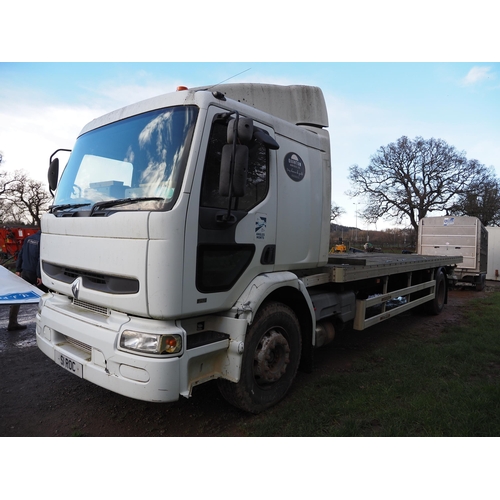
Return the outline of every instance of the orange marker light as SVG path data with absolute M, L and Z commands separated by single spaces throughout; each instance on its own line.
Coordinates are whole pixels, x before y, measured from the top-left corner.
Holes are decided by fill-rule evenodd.
M 176 90 L 177 91 L 179 91 L 188 90 L 188 87 L 184 86 L 178 86 Z
M 180 351 L 182 347 L 182 342 L 180 336 L 176 335 L 166 335 L 162 336 L 161 345 L 159 351 L 160 354 L 171 354 L 176 353 Z

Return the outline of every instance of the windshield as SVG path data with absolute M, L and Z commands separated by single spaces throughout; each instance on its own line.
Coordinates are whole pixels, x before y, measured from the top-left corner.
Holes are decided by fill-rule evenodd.
M 134 199 L 135 203 L 105 204 L 115 210 L 136 210 L 142 208 L 161 210 L 169 209 L 174 205 L 179 193 L 198 111 L 194 106 L 179 106 L 152 111 L 116 122 L 91 131 L 79 137 L 58 185 L 54 205 L 63 206 L 67 204 L 73 206 L 79 205 L 87 209 L 96 203 L 125 199 Z

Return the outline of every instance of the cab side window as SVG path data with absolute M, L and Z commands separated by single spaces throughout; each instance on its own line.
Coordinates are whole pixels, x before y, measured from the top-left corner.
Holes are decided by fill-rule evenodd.
M 205 160 L 200 203 L 201 207 L 226 209 L 228 202 L 228 198 L 219 195 L 219 179 L 222 151 L 223 146 L 227 143 L 227 124 L 219 121 L 213 123 Z M 245 193 L 243 197 L 233 199 L 232 209 L 248 211 L 263 201 L 268 193 L 268 151 L 262 144 L 253 140 L 249 145 L 249 162 Z

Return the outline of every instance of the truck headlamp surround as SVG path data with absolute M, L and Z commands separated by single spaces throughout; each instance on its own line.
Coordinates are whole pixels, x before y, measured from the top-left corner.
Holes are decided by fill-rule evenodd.
M 119 343 L 120 348 L 145 354 L 160 355 L 166 355 L 179 353 L 182 349 L 182 336 L 177 334 L 156 334 L 141 332 L 130 330 L 125 330 L 121 335 Z

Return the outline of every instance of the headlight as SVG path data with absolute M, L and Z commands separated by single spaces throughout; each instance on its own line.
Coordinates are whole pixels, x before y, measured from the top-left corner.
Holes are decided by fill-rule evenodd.
M 49 297 L 50 299 L 51 295 L 52 294 L 46 293 L 41 296 L 40 297 L 37 308 L 37 314 L 40 315 L 43 308 Z
M 147 354 L 163 355 L 166 354 L 174 354 L 180 352 L 182 348 L 182 337 L 179 335 L 161 335 L 125 330 L 120 337 L 120 347 L 124 349 L 136 351 Z

